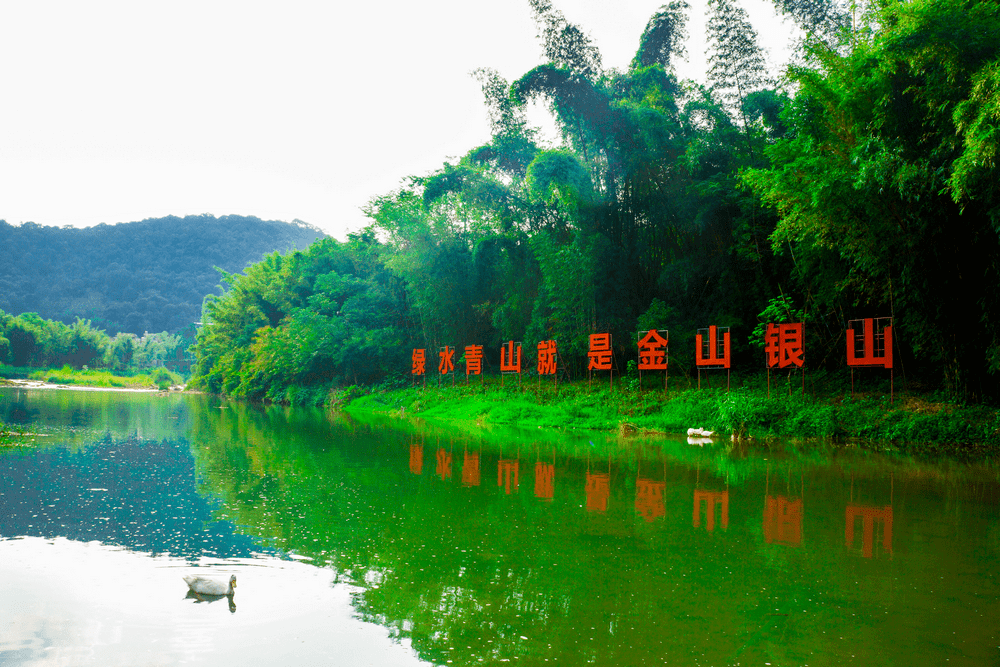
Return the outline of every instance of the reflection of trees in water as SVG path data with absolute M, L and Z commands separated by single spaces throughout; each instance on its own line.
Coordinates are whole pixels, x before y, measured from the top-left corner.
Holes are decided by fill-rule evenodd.
M 808 662 L 816 655 L 839 656 L 847 644 L 860 657 L 905 653 L 913 656 L 973 621 L 971 609 L 955 602 L 939 631 L 919 635 L 890 611 L 910 595 L 893 582 L 906 580 L 913 589 L 941 585 L 939 562 L 953 562 L 955 571 L 976 571 L 975 548 L 955 552 L 950 543 L 910 545 L 911 559 L 865 558 L 856 536 L 853 550 L 845 547 L 845 507 L 886 504 L 893 484 L 896 501 L 904 497 L 910 523 L 897 513 L 891 537 L 895 547 L 913 541 L 918 520 L 959 526 L 941 503 L 941 494 L 983 508 L 984 485 L 995 499 L 997 488 L 987 469 L 964 469 L 832 452 L 831 458 L 698 449 L 671 442 L 533 443 L 527 436 L 475 437 L 431 429 L 407 433 L 274 409 L 238 408 L 199 423 L 194 447 L 205 484 L 224 499 L 222 513 L 280 547 L 329 564 L 364 588 L 355 599 L 361 615 L 411 639 L 422 658 L 439 663 L 580 657 L 603 664 L 751 661 Z
M 251 540 L 234 532 L 232 524 L 212 521 L 213 503 L 195 491 L 193 462 L 186 441 L 148 440 L 135 436 L 119 438 L 108 434 L 100 440 L 77 450 L 55 447 L 8 453 L 0 457 L 0 496 L 3 500 L 0 516 L 0 534 L 7 536 L 65 537 L 82 541 L 96 540 L 105 544 L 119 545 L 133 550 L 195 558 L 207 554 L 220 557 L 247 556 L 256 550 Z

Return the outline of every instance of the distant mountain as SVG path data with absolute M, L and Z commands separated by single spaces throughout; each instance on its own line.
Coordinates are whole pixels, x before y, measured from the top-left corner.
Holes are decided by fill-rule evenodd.
M 0 219 L 0 309 L 13 315 L 35 311 L 44 318 L 70 323 L 79 317 L 92 320 L 93 324 L 112 335 L 121 332 L 137 333 L 181 330 L 200 318 L 203 296 L 220 292 L 221 277 L 214 266 L 234 274 L 272 252 L 303 249 L 325 234 L 317 228 L 302 222 L 265 221 L 251 216 L 203 216 L 169 217 L 79 229 L 48 227 L 29 222 L 15 227 Z

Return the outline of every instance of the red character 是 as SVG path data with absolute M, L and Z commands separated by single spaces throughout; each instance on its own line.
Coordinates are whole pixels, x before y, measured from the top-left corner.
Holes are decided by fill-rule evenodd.
M 589 359 L 588 370 L 612 370 L 612 362 L 611 333 L 604 333 L 602 334 L 593 334 L 589 336 L 590 345 L 588 355 Z

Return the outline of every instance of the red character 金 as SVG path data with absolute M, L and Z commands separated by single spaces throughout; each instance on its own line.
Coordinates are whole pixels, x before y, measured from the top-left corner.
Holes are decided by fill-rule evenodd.
M 667 357 L 668 331 L 651 329 L 638 341 L 639 357 L 638 370 L 667 370 Z

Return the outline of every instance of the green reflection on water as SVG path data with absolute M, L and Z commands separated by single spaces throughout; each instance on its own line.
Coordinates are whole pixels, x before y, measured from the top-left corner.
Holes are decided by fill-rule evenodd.
M 597 440 L 593 435 L 560 437 L 510 430 L 479 437 L 427 426 L 397 430 L 304 411 L 234 407 L 220 414 L 200 414 L 192 425 L 192 440 L 204 482 L 224 499 L 223 512 L 240 526 L 281 548 L 331 564 L 366 588 L 357 600 L 358 611 L 408 637 L 426 660 L 464 664 L 517 659 L 533 664 L 551 660 L 605 664 L 875 664 L 915 664 L 947 658 L 954 664 L 982 664 L 998 657 L 994 613 L 998 590 L 997 467 L 990 462 L 973 466 L 888 459 L 851 451 L 780 455 L 693 447 L 678 441 Z
M 995 617 L 1000 540 L 998 467 L 991 460 L 973 465 L 895 459 L 844 449 L 729 451 L 723 446 L 693 447 L 677 439 L 642 440 L 507 429 L 485 433 L 440 426 L 355 421 L 305 409 L 258 408 L 201 397 L 100 398 L 55 392 L 17 403 L 39 429 L 118 433 L 186 439 L 190 444 L 199 492 L 222 499 L 215 518 L 228 518 L 257 541 L 329 566 L 363 588 L 354 601 L 359 614 L 407 637 L 425 660 L 463 665 L 519 660 L 523 663 L 696 664 L 991 664 L 1000 658 Z

